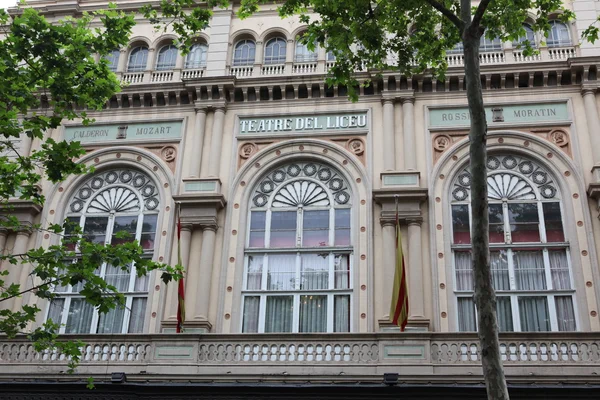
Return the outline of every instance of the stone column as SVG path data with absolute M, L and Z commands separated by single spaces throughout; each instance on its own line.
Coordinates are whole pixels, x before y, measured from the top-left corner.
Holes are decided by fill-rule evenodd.
M 416 144 L 414 124 L 414 98 L 402 98 L 403 114 L 404 147 L 404 163 L 406 170 L 416 170 Z
M 10 275 L 5 279 L 7 287 L 14 283 L 20 284 L 20 292 L 26 289 L 27 282 L 30 272 L 30 264 L 20 264 L 21 258 L 17 256 L 18 264 L 9 266 Z M 15 256 L 23 254 L 28 250 L 28 243 L 30 235 L 30 231 L 25 229 L 17 232 L 15 242 L 12 253 Z M 23 302 L 23 296 L 19 297 L 16 297 L 6 301 L 5 307 L 7 308 L 11 307 L 14 312 L 19 311 L 21 309 Z
M 7 237 L 8 233 L 7 230 L 3 229 L 0 229 L 0 255 L 3 255 L 5 250 Z
M 182 224 L 181 229 L 180 241 L 181 255 L 181 261 L 183 266 L 187 271 L 189 268 L 190 244 L 191 243 L 192 227 L 190 224 Z
M 596 166 L 600 165 L 600 121 L 596 104 L 596 100 L 595 89 L 589 88 L 583 88 L 582 93 L 586 115 L 586 119 L 588 128 L 588 133 L 592 150 L 593 161 Z
M 420 319 L 424 319 L 424 296 L 423 273 L 422 257 L 421 234 L 421 220 L 408 220 L 408 256 L 407 265 L 410 270 L 409 273 L 409 320 L 414 317 Z
M 165 308 L 163 312 L 163 319 L 166 320 L 176 317 L 178 300 L 178 282 L 171 281 L 167 288 L 167 298 Z M 181 241 L 180 245 L 182 262 L 184 269 L 184 279 L 187 279 L 187 270 L 189 270 L 189 265 L 190 243 L 192 227 L 190 224 L 182 224 L 181 231 Z M 174 253 L 172 258 L 174 264 L 177 263 L 177 237 L 175 237 L 174 248 Z
M 382 98 L 383 110 L 383 145 L 384 171 L 391 171 L 395 170 L 395 132 L 394 121 L 395 117 L 394 112 L 394 99 L 390 98 Z
M 220 106 L 215 108 L 214 115 L 210 150 L 208 170 L 208 176 L 213 177 L 219 177 L 220 168 L 223 133 L 225 113 L 225 106 Z
M 381 319 L 386 321 L 389 317 L 389 312 L 391 304 L 394 279 L 395 269 L 395 251 L 396 247 L 395 232 L 395 222 L 386 220 L 381 222 L 382 226 L 382 233 L 383 267 L 381 271 L 383 284 L 381 288 L 380 299 L 382 306 L 383 315 Z
M 128 57 L 128 53 L 126 48 L 120 49 L 120 51 L 119 60 L 117 66 L 117 71 L 115 72 L 126 72 Z
M 190 162 L 189 173 L 190 177 L 201 177 L 200 172 L 204 141 L 206 121 L 206 116 L 207 112 L 205 108 L 196 108 L 195 124 L 192 145 L 192 153 Z
M 196 314 L 193 319 L 207 323 L 207 329 L 210 330 L 210 324 L 208 321 L 209 305 L 211 285 L 216 234 L 217 227 L 213 225 L 203 226 L 203 233 L 201 251 L 200 268 L 198 290 L 195 295 L 196 297 Z

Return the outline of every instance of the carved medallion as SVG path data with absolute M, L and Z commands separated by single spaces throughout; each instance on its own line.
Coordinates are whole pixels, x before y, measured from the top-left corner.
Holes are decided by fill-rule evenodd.
M 348 150 L 349 150 L 356 155 L 359 156 L 363 154 L 365 149 L 364 143 L 361 139 L 355 138 L 353 139 L 348 140 L 347 145 Z
M 240 148 L 239 153 L 240 157 L 244 159 L 248 159 L 250 157 L 255 153 L 256 153 L 257 149 L 256 145 L 253 143 L 244 143 Z
M 164 146 L 161 150 L 161 156 L 165 161 L 170 162 L 175 160 L 176 156 L 176 148 L 173 146 Z

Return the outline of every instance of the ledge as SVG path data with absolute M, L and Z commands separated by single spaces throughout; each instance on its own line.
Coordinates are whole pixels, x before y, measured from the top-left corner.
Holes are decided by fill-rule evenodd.
M 428 199 L 428 188 L 412 187 L 396 187 L 394 188 L 373 189 L 373 198 L 378 204 L 389 203 L 395 203 L 396 196 L 398 196 L 399 202 L 422 202 Z

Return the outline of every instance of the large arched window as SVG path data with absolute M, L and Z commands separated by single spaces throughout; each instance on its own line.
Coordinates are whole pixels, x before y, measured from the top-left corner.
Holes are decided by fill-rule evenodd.
M 572 46 L 569 29 L 566 24 L 556 20 L 549 21 L 551 27 L 547 41 L 548 47 Z
M 116 49 L 108 53 L 104 58 L 107 60 L 109 69 L 114 72 L 117 71 L 120 55 L 120 49 Z
M 240 40 L 235 46 L 233 58 L 233 66 L 250 66 L 254 64 L 255 58 L 255 53 L 256 47 L 255 43 L 251 40 Z
M 315 44 L 315 51 L 312 51 L 309 49 L 307 44 L 303 43 L 299 35 L 296 40 L 295 52 L 294 59 L 295 62 L 311 62 L 316 61 L 318 56 L 317 52 L 317 48 Z
M 242 328 L 242 332 L 349 332 L 351 324 L 352 270 L 350 255 L 352 251 L 351 232 L 351 193 L 346 181 L 342 175 L 330 167 L 316 162 L 302 162 L 288 164 L 277 168 L 266 175 L 252 192 L 245 255 Z
M 186 69 L 192 69 L 201 68 L 206 66 L 207 58 L 208 46 L 203 43 L 197 43 L 191 46 L 190 51 L 186 57 L 185 66 Z
M 498 38 L 491 39 L 487 38 L 485 34 L 481 36 L 479 49 L 483 52 L 491 51 L 495 51 L 502 50 L 502 43 L 500 39 Z
M 157 59 L 156 64 L 156 70 L 171 70 L 175 68 L 178 51 L 176 46 L 172 45 L 166 45 L 159 50 Z
M 140 46 L 131 50 L 129 57 L 128 63 L 127 72 L 140 72 L 145 70 L 147 66 L 148 52 L 148 47 L 144 46 Z
M 529 42 L 530 46 L 536 48 L 535 34 L 533 30 L 530 25 L 524 23 L 523 27 L 525 31 L 525 35 L 519 37 L 519 39 L 514 43 L 516 48 L 516 46 L 519 46 L 524 47 L 525 43 L 525 42 Z
M 286 52 L 287 44 L 286 40 L 280 37 L 276 37 L 268 41 L 265 47 L 264 64 L 270 65 L 271 64 L 281 64 L 285 63 L 286 59 Z
M 577 327 L 574 306 L 574 287 L 571 274 L 569 248 L 563 229 L 562 205 L 558 186 L 549 172 L 536 162 L 520 156 L 499 154 L 488 156 L 488 189 L 490 230 L 489 235 L 493 284 L 497 294 L 498 321 L 501 331 L 575 331 Z M 467 167 L 458 173 L 451 187 L 453 269 L 455 280 L 454 289 L 456 297 L 458 327 L 460 331 L 477 331 L 476 312 L 473 299 L 474 283 L 471 262 L 470 211 L 470 194 L 471 176 Z
M 153 254 L 159 203 L 158 190 L 155 184 L 146 174 L 131 169 L 114 169 L 95 175 L 86 181 L 78 188 L 68 204 L 67 219 L 80 226 L 86 239 L 93 243 L 118 244 L 127 241 L 137 240 L 144 250 L 146 257 L 151 258 Z M 126 296 L 126 304 L 124 308 L 117 308 L 106 314 L 99 314 L 95 308 L 78 295 L 84 284 L 54 288 L 58 295 L 51 303 L 47 317 L 62 324 L 60 333 L 138 333 L 143 331 L 148 292 L 149 276 L 136 277 L 135 264 L 128 272 L 104 263 L 97 273 Z M 125 232 L 129 234 L 126 239 L 117 236 L 117 232 Z

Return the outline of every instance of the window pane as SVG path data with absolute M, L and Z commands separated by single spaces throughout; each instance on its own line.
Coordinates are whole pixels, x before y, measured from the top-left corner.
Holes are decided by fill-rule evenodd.
M 325 254 L 301 254 L 301 273 L 300 290 L 308 290 L 329 289 L 329 256 L 326 252 Z
M 462 297 L 457 298 L 458 312 L 458 317 L 459 331 L 464 332 L 471 332 L 477 330 L 475 315 L 475 305 L 472 298 Z
M 85 221 L 84 228 L 84 235 L 86 240 L 95 243 L 104 243 L 108 221 L 108 217 L 87 217 Z
M 468 205 L 452 205 L 452 216 L 453 238 L 455 244 L 469 244 L 471 241 L 470 237 L 469 214 Z
M 571 296 L 556 296 L 555 301 L 559 331 L 576 331 L 576 325 L 573 305 Z
M 335 280 L 334 285 L 335 289 L 347 289 L 351 286 L 349 285 L 350 279 L 349 256 L 348 254 L 344 254 L 340 255 L 335 255 L 334 264 L 335 275 L 334 280 Z
M 329 235 L 329 211 L 325 210 L 326 211 L 305 211 L 303 217 L 303 246 L 310 247 L 323 246 L 327 246 L 329 241 L 328 239 Z
M 515 272 L 516 286 L 517 290 L 545 290 L 547 286 L 546 283 L 544 263 L 543 256 L 541 251 L 515 251 L 513 254 L 513 259 Z
M 327 332 L 327 296 L 306 295 L 304 296 L 300 296 L 300 311 L 299 332 Z
M 260 300 L 260 296 L 246 296 L 244 299 L 243 317 L 243 321 L 242 332 L 247 333 L 258 333 L 259 312 Z
M 350 295 L 339 295 L 334 297 L 334 332 L 350 332 Z
M 539 220 L 537 204 L 529 203 L 525 203 L 523 204 L 508 204 L 509 221 L 511 225 L 512 242 L 540 242 L 539 225 Z
M 114 50 L 108 54 L 104 57 L 107 60 L 109 69 L 110 71 L 114 72 L 117 70 L 119 58 L 120 58 L 120 50 Z
M 65 331 L 65 333 L 90 333 L 90 329 L 93 312 L 93 306 L 81 298 L 72 298 L 69 309 Z
M 133 298 L 130 317 L 129 325 L 128 329 L 128 333 L 142 333 L 143 331 L 146 309 L 147 302 L 147 298 L 137 297 Z
M 70 243 L 71 239 L 75 240 L 73 234 L 80 223 L 80 217 L 67 217 L 65 223 L 66 223 L 65 228 L 64 236 L 65 246 L 69 251 L 74 251 L 76 247 L 76 243 Z
M 292 332 L 293 306 L 293 296 L 268 296 L 267 298 L 265 322 L 265 333 L 276 332 Z
M 98 326 L 97 333 L 101 334 L 104 333 L 121 333 L 125 309 L 126 308 L 118 305 L 115 309 L 111 310 L 107 313 L 99 315 Z
M 491 251 L 490 254 L 490 260 L 491 270 L 493 285 L 495 290 L 510 290 L 510 283 L 509 276 L 507 255 L 506 251 Z
M 296 247 L 296 225 L 297 211 L 274 211 L 271 215 L 271 236 L 270 247 Z
M 176 60 L 177 54 L 177 49 L 174 45 L 170 45 L 162 48 L 159 52 L 156 66 L 156 70 L 169 70 L 174 68 Z
M 146 292 L 148 291 L 149 275 L 150 274 L 143 276 L 135 276 L 134 291 L 135 292 Z
M 51 301 L 49 307 L 48 313 L 47 320 L 52 320 L 53 323 L 59 324 L 61 323 L 63 310 L 64 306 L 65 300 L 64 298 L 56 298 Z
M 545 224 L 546 234 L 546 238 L 547 242 L 563 242 L 565 241 L 562 223 L 562 220 L 560 208 L 560 203 L 543 203 L 543 211 Z
M 456 290 L 473 290 L 473 275 L 471 253 L 463 251 L 461 252 L 455 252 L 455 261 L 456 283 Z
M 268 261 L 267 290 L 295 290 L 296 255 L 294 254 L 292 255 L 269 255 Z
M 140 241 L 140 244 L 144 250 L 154 250 L 155 235 L 157 227 L 157 219 L 158 215 L 154 214 L 150 214 L 148 215 L 144 215 L 143 220 L 142 229 L 142 233 Z
M 246 290 L 260 290 L 262 277 L 263 263 L 264 257 L 260 256 L 248 255 L 248 270 L 246 282 Z
M 552 281 L 553 288 L 558 290 L 563 289 L 571 289 L 569 269 L 566 252 L 566 250 L 550 250 L 549 253 L 550 266 Z
M 351 209 L 335 209 L 335 246 L 349 246 L 351 241 L 350 236 L 351 231 L 350 228 Z
M 512 317 L 511 301 L 510 297 L 503 296 L 499 296 L 497 299 L 497 316 L 499 327 L 500 332 L 510 332 L 514 331 Z
M 265 233 L 266 211 L 252 211 L 251 214 L 250 228 L 249 247 L 265 247 Z
M 550 331 L 551 329 L 549 314 L 548 310 L 547 297 L 519 297 L 518 299 L 521 327 L 521 331 L 527 332 Z
M 130 270 L 124 270 L 119 267 L 115 267 L 111 265 L 107 265 L 105 273 L 105 280 L 107 284 L 115 286 L 119 292 L 124 292 L 128 291 L 129 287 L 129 283 L 131 274 Z
M 114 220 L 113 234 L 111 242 L 112 245 L 116 245 L 128 242 L 134 241 L 136 232 L 138 217 L 136 216 L 116 216 Z M 117 236 L 116 234 L 122 232 Z
M 489 204 L 489 243 L 505 243 L 504 232 L 504 224 L 503 209 L 502 204 Z

